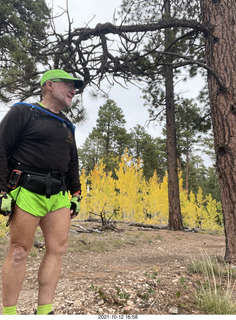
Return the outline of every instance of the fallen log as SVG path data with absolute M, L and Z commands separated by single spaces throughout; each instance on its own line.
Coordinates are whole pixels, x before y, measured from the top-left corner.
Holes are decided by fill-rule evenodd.
M 78 233 L 90 233 L 94 232 L 98 233 L 102 233 L 104 232 L 95 228 L 85 228 L 80 225 L 77 225 L 73 224 L 72 226 L 77 228 L 79 229 L 74 230 Z
M 153 230 L 154 229 L 161 230 L 168 229 L 168 225 L 162 225 L 164 226 L 156 225 L 147 224 L 132 222 L 126 222 L 127 225 L 132 226 L 133 226 L 145 229 L 149 229 Z

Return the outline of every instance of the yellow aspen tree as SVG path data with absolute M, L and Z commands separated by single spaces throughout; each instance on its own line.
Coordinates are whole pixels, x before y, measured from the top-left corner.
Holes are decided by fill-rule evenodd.
M 89 217 L 88 213 L 89 201 L 89 187 L 87 184 L 88 179 L 85 173 L 85 169 L 83 169 L 80 176 L 81 188 L 82 199 L 81 202 L 81 209 L 79 215 L 79 217 L 85 219 Z
M 163 225 L 168 223 L 168 211 L 169 213 L 168 204 L 168 188 L 167 175 L 164 176 L 162 183 L 160 183 L 157 174 L 155 170 L 153 177 L 149 178 L 148 189 L 148 212 L 151 216 L 151 219 L 149 219 L 148 223 Z
M 146 189 L 145 184 L 145 180 L 143 176 L 143 172 L 140 165 L 140 160 L 135 163 L 132 162 L 132 157 L 128 156 L 127 149 L 125 153 L 121 158 L 118 169 L 116 172 L 117 178 L 116 183 L 116 187 L 119 191 L 117 196 L 120 214 L 120 218 L 126 221 L 139 222 L 145 222 L 144 204 L 143 199 L 145 193 L 142 191 Z
M 127 202 L 127 198 L 128 190 L 126 182 L 127 177 L 126 174 L 126 163 L 131 162 L 132 157 L 128 157 L 128 153 L 125 153 L 121 158 L 118 168 L 115 172 L 117 177 L 116 185 L 116 189 L 118 190 L 117 198 L 119 209 L 119 219 L 122 220 L 127 218 L 129 208 L 128 207 Z
M 91 172 L 88 178 L 89 178 L 91 185 L 89 193 L 88 202 L 87 200 L 88 211 L 92 214 L 99 216 L 102 214 L 106 215 L 106 219 L 112 216 L 115 209 L 116 201 L 115 186 L 115 182 L 111 176 L 112 172 L 106 173 L 105 170 L 105 166 L 102 162 L 98 165 L 95 165 L 94 169 Z
M 117 217 L 114 215 L 116 211 L 117 213 L 117 197 L 115 187 L 115 181 L 112 177 L 112 172 L 108 172 L 104 180 L 103 190 L 102 190 L 104 193 L 104 198 L 105 204 L 103 213 L 105 214 L 106 219 L 111 219 L 111 218 L 115 219 Z
M 181 172 L 179 174 L 179 182 L 180 200 L 181 210 L 183 221 L 183 225 L 186 227 L 190 227 L 190 223 L 191 217 L 189 214 L 189 209 L 190 211 L 189 204 L 190 204 L 189 202 L 187 190 L 186 191 L 183 187 L 183 180 Z M 194 202 L 195 201 L 195 197 L 193 194 L 194 198 Z M 195 214 L 194 215 L 195 217 Z
M 168 192 L 168 178 L 167 173 L 166 173 L 161 184 L 160 185 L 160 196 L 159 200 L 160 216 L 160 220 L 161 224 L 166 224 L 168 223 L 169 215 L 169 211 Z
M 138 209 L 136 212 L 138 216 L 138 221 L 142 222 L 146 222 L 147 218 L 147 199 L 148 189 L 148 185 L 143 174 L 143 169 L 141 169 L 141 163 L 139 158 L 138 161 L 137 166 L 137 170 L 139 185 L 139 190 L 138 205 Z
M 197 227 L 196 222 L 197 224 L 198 218 L 197 220 L 198 209 L 196 201 L 196 198 L 193 192 L 191 191 L 189 195 L 189 200 L 185 193 L 184 197 L 183 194 L 181 195 L 182 201 L 181 206 L 181 210 L 183 217 L 184 226 L 191 228 L 193 228 Z
M 223 224 L 221 219 L 222 219 L 222 216 L 218 210 L 220 209 L 221 205 L 214 199 L 213 199 L 211 194 L 209 194 L 206 198 L 206 208 L 203 223 L 203 229 L 215 231 L 222 231 L 222 228 Z
M 221 204 L 212 198 L 211 194 L 203 198 L 202 190 L 200 187 L 197 195 L 197 199 L 192 191 L 190 192 L 189 199 L 181 193 L 181 210 L 183 217 L 184 226 L 191 228 L 200 228 L 205 230 L 218 231 L 222 231 L 223 221 L 222 222 Z
M 160 191 L 160 187 L 159 180 L 156 170 L 155 171 L 153 177 L 150 178 L 147 187 L 148 185 L 148 193 L 145 199 L 146 203 L 146 209 L 148 217 L 147 222 L 147 223 L 152 224 L 160 224 L 159 214 L 160 194 L 159 196 Z
M 101 212 L 104 207 L 105 202 L 103 198 L 103 194 L 102 192 L 105 173 L 104 171 L 105 165 L 102 164 L 104 163 L 100 163 L 100 165 L 96 164 L 94 168 L 89 175 L 88 178 L 90 182 L 89 201 L 87 202 L 88 208 L 89 213 L 92 214 L 97 215 Z
M 204 205 L 205 201 L 203 197 L 203 193 L 201 188 L 199 186 L 198 193 L 196 198 L 197 208 L 197 227 L 203 228 L 202 227 L 203 223 L 204 225 L 204 220 L 206 215 L 205 214 L 205 207 Z

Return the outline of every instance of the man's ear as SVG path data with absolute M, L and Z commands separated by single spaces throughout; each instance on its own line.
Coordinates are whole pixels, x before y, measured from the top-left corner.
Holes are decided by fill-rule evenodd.
M 45 83 L 47 89 L 51 91 L 53 87 L 53 81 L 49 80 Z

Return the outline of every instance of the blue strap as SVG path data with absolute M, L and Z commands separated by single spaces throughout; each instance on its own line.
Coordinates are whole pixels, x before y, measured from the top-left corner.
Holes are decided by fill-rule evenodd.
M 43 108 L 36 106 L 35 105 L 22 102 L 17 102 L 19 103 L 15 103 L 12 107 L 13 107 L 20 104 L 20 105 L 24 105 L 29 106 L 36 109 L 40 110 L 49 115 L 57 119 L 62 122 L 66 123 L 66 125 L 70 127 L 74 133 L 75 129 L 75 126 L 73 125 L 69 122 L 64 119 L 61 118 L 48 111 Z

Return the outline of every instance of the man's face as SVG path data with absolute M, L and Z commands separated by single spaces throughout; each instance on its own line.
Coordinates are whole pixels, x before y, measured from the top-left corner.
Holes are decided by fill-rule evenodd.
M 58 82 L 53 82 L 53 86 L 52 95 L 57 101 L 57 103 L 59 103 L 61 105 L 62 109 L 69 108 L 71 107 L 73 98 L 76 93 L 73 81 L 56 81 Z

